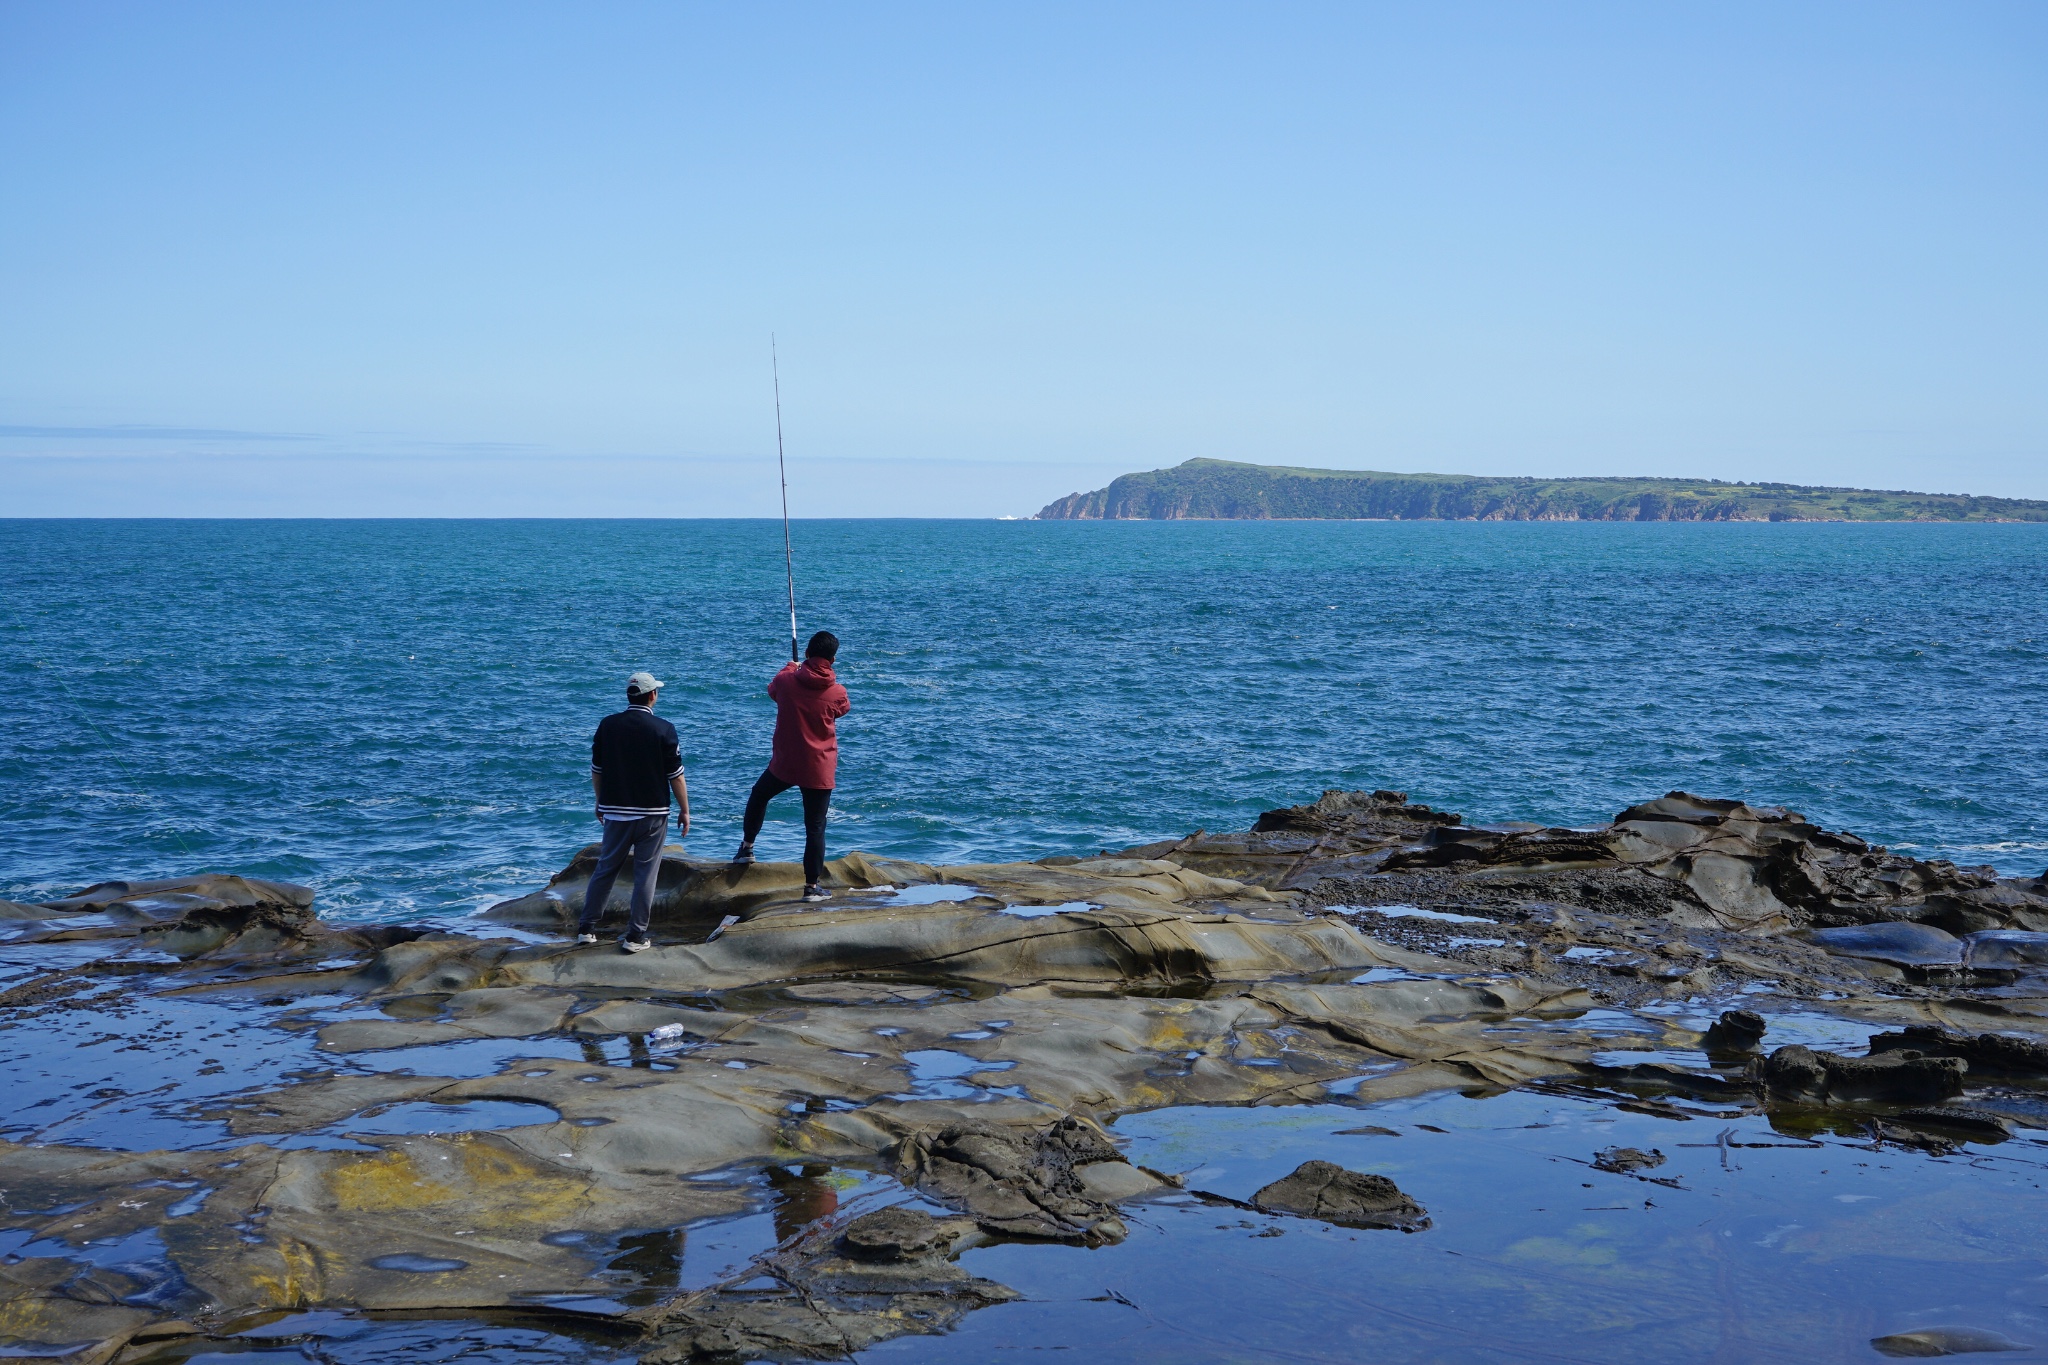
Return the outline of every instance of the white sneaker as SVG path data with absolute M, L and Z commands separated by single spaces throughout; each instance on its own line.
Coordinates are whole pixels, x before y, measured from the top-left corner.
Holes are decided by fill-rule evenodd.
M 636 953 L 645 951 L 654 946 L 650 940 L 644 939 L 637 940 L 630 938 L 621 939 L 621 948 L 628 953 Z
M 577 944 L 594 944 L 598 942 L 598 936 L 594 933 L 579 933 L 576 937 Z
M 821 886 L 813 884 L 806 887 L 802 899 L 806 902 L 816 903 L 828 900 L 831 893 Z

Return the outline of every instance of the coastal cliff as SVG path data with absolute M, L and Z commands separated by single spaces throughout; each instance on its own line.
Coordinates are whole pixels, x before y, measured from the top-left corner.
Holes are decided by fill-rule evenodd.
M 1120 476 L 1103 489 L 1069 495 L 1042 508 L 1036 519 L 1375 519 L 1408 520 L 1807 521 L 2048 521 L 2048 501 L 1759 483 L 1643 478 L 1514 478 L 1275 467 L 1197 458 L 1172 468 Z

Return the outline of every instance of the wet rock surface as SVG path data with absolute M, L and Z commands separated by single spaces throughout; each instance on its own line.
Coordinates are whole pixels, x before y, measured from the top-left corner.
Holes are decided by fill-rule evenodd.
M 1956 1057 L 1927 1057 L 1907 1049 L 1858 1058 L 1792 1044 L 1751 1065 L 1753 1074 L 1769 1092 L 1812 1100 L 1885 1100 L 1917 1102 L 1949 1098 L 1960 1093 L 1968 1066 Z
M 1807 1000 L 1869 995 L 1937 999 L 2019 985 L 2048 954 L 2048 883 L 1904 856 L 1813 824 L 1793 811 L 1676 793 L 1621 811 L 1610 824 L 1579 830 L 1517 825 L 1466 827 L 1458 817 L 1407 803 L 1402 792 L 1328 793 L 1317 803 L 1267 814 L 1249 834 L 1193 835 L 1163 855 L 1208 872 L 1301 893 L 1308 905 L 1345 918 L 1380 939 L 1489 970 L 1584 982 L 1615 1003 L 1639 1007 L 1663 997 L 1724 993 L 1755 985 Z
M 1965 1059 L 1972 1073 L 2048 1078 L 2048 1042 L 1999 1034 L 1972 1034 L 1923 1025 L 1911 1025 L 1896 1033 L 1881 1033 L 1870 1038 L 1870 1053 L 1918 1053 L 1924 1056 Z
M 1986 1352 L 2005 1352 L 2025 1350 L 2027 1345 L 1999 1332 L 1977 1328 L 1931 1328 L 1911 1332 L 1892 1334 L 1872 1339 L 1871 1346 L 1883 1355 L 1898 1358 L 1923 1358 Z
M 1 1337 L 99 1360 L 217 1336 L 253 1314 L 314 1311 L 571 1315 L 651 1361 L 840 1358 L 892 1337 L 946 1331 L 1017 1292 L 962 1268 L 960 1255 L 999 1243 L 1117 1246 L 1141 1202 L 1187 1199 L 1173 1175 L 1132 1165 L 1114 1135 L 1119 1117 L 1182 1107 L 1376 1106 L 1443 1092 L 1574 1095 L 1665 1119 L 1762 1114 L 1788 1134 L 1848 1132 L 1923 1160 L 2048 1126 L 2048 983 L 2036 976 L 2048 887 L 1893 854 L 1780 809 L 1671 794 L 1594 829 L 1478 828 L 1387 791 L 1337 794 L 1262 816 L 1252 831 L 1167 841 L 1092 859 L 938 867 L 853 854 L 830 865 L 833 900 L 806 907 L 793 865 L 724 866 L 666 853 L 651 953 L 569 943 L 591 849 L 545 887 L 463 925 L 345 926 L 321 922 L 308 889 L 233 876 L 100 884 L 48 906 L 0 905 L 0 1040 L 53 1077 L 0 1126 Z M 1311 1160 L 1239 1205 L 1354 1229 L 1430 1227 L 1430 1215 L 1386 1175 Z M 682 1268 L 681 1232 L 752 1216 L 774 1206 L 773 1241 L 708 1280 Z M 1870 1031 L 1868 1048 L 1773 1043 L 1774 1017 L 1814 1008 Z M 1663 1185 L 1661 1148 L 1608 1146 L 1592 1165 Z M 1373 1135 L 1374 1158 L 1411 1140 L 1392 1127 L 1354 1122 L 1333 1132 Z
M 1659 1150 L 1653 1149 L 1646 1150 L 1630 1147 L 1614 1147 L 1596 1153 L 1593 1162 L 1595 1168 L 1619 1174 L 1632 1174 L 1639 1171 L 1652 1169 L 1664 1165 L 1667 1157 Z
M 975 1124 L 950 1124 L 935 1131 L 912 1134 L 901 1141 L 894 1154 L 895 1170 L 924 1194 L 969 1214 L 989 1232 L 1093 1246 L 1121 1240 L 1126 1230 L 1110 1205 L 1089 1195 L 1082 1172 L 1104 1163 L 1122 1164 L 1123 1158 L 1105 1136 L 1070 1118 L 1064 1118 L 1044 1130 L 1023 1133 Z
M 841 1238 L 841 1249 L 849 1256 L 860 1261 L 898 1263 L 916 1261 L 944 1255 L 973 1225 L 969 1220 L 939 1219 L 919 1210 L 895 1206 L 867 1214 L 850 1222 Z
M 1702 1048 L 1710 1053 L 1740 1054 L 1755 1051 L 1768 1031 L 1767 1020 L 1752 1010 L 1729 1010 L 1722 1013 L 1703 1035 Z
M 1384 1176 L 1355 1172 L 1326 1161 L 1306 1162 L 1291 1174 L 1256 1191 L 1250 1203 L 1263 1210 L 1313 1218 L 1347 1227 L 1417 1232 L 1430 1227 L 1428 1212 Z

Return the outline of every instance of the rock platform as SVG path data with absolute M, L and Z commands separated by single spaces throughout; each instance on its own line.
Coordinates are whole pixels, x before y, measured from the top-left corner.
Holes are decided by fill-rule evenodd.
M 549 885 L 458 925 L 329 925 L 305 888 L 226 875 L 98 885 L 48 905 L 0 904 L 0 935 L 19 970 L 0 987 L 0 1047 L 60 1050 L 82 1030 L 132 1032 L 133 1073 L 90 1076 L 1 1128 L 0 1336 L 10 1359 L 137 1362 L 279 1312 L 319 1309 L 538 1317 L 609 1333 L 647 1361 L 835 1359 L 897 1334 L 938 1331 L 1014 1292 L 960 1268 L 961 1251 L 990 1241 L 1113 1244 L 1140 1202 L 1214 1197 L 1126 1161 L 1110 1131 L 1118 1116 L 1177 1106 L 1369 1105 L 1433 1091 L 1551 1088 L 1677 1111 L 1704 1099 L 1768 1114 L 1789 1131 L 1847 1125 L 1928 1149 L 1996 1138 L 2042 1108 L 2034 1088 L 2048 1073 L 2048 883 L 1902 857 L 1776 809 L 1673 793 L 1590 829 L 1468 825 L 1392 792 L 1331 793 L 1233 834 L 1203 833 L 1094 858 L 936 867 L 855 853 L 828 865 L 831 902 L 806 906 L 795 865 L 731 866 L 664 853 L 651 952 L 570 942 L 594 851 L 583 849 Z M 763 1177 L 814 1183 L 738 1273 L 703 1285 L 631 1271 L 666 1234 L 755 1208 Z M 1257 1206 L 1365 1229 L 1427 1229 L 1424 1210 L 1383 1178 L 1318 1162 L 1259 1193 Z M 1798 1046 L 1763 1052 L 1763 1011 L 1790 1004 L 1896 1030 L 1856 1057 Z M 1684 1026 L 1661 1004 L 1708 999 L 1739 1005 L 1708 1031 Z M 809 1173 L 846 1172 L 840 1198 Z

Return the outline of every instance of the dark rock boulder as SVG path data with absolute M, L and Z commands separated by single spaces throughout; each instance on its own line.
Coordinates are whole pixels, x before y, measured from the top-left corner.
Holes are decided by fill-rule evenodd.
M 1253 827 L 1253 833 L 1294 832 L 1344 836 L 1357 841 L 1410 842 L 1437 828 L 1462 824 L 1459 814 L 1436 811 L 1426 805 L 1408 803 L 1405 793 L 1394 791 L 1352 792 L 1330 789 L 1314 803 L 1272 810 L 1260 814 Z
M 948 1260 L 954 1244 L 975 1227 L 968 1219 L 937 1219 L 918 1210 L 894 1207 L 854 1218 L 835 1238 L 828 1227 L 817 1228 L 752 1264 L 735 1279 L 638 1315 L 649 1337 L 636 1356 L 646 1365 L 745 1360 L 840 1360 L 900 1335 L 946 1333 L 977 1308 L 1017 1299 L 1013 1289 L 973 1276 Z
M 1930 920 L 1967 929 L 2012 923 L 2034 910 L 2048 916 L 2048 901 L 2015 882 L 2001 882 L 1989 868 L 1961 868 L 1944 861 L 1921 861 L 1890 852 L 1850 834 L 1828 831 L 1786 808 L 1711 799 L 1678 791 L 1620 812 L 1613 824 L 1624 858 L 1686 882 L 1732 927 L 1782 920 L 1782 927 L 1837 927 L 1900 919 Z
M 1291 1174 L 1258 1190 L 1250 1202 L 1262 1210 L 1313 1218 L 1344 1226 L 1372 1229 L 1395 1229 L 1412 1233 L 1432 1226 L 1427 1211 L 1384 1176 L 1354 1172 L 1326 1161 L 1313 1160 L 1303 1164 Z
M 1916 1055 L 1932 1058 L 1955 1058 L 1965 1060 L 1970 1072 L 2025 1076 L 2048 1076 L 2048 1043 L 1990 1033 L 1973 1034 L 1914 1024 L 1900 1032 L 1877 1034 L 1869 1040 L 1871 1056 Z
M 206 954 L 262 955 L 280 952 L 325 936 L 322 926 L 309 908 L 271 902 L 251 905 L 226 904 L 189 908 L 175 922 L 143 930 L 142 939 L 152 948 L 186 960 Z
M 1472 826 L 1393 791 L 1330 791 L 1313 803 L 1266 811 L 1248 834 L 1197 835 L 1144 849 L 1190 868 L 1275 889 L 1309 890 L 1331 904 L 1374 892 L 1432 902 L 1496 896 L 1513 886 L 1530 898 L 1668 919 L 1685 927 L 1756 934 L 1917 922 L 1933 933 L 1965 934 L 1988 929 L 2048 930 L 2048 882 L 1998 878 L 1992 870 L 1909 858 L 1847 834 L 1828 830 L 1783 807 L 1707 798 L 1680 791 L 1627 808 L 1605 826 L 1571 829 L 1522 824 Z
M 1960 966 L 1963 960 L 1963 940 L 1929 924 L 1894 921 L 1811 930 L 1806 936 L 1809 941 L 1831 953 L 1909 967 Z
M 1631 1147 L 1615 1147 L 1596 1152 L 1592 1164 L 1596 1169 L 1619 1174 L 1633 1174 L 1642 1170 L 1654 1169 L 1664 1164 L 1667 1158 L 1660 1150 L 1654 1149 L 1645 1150 Z
M 947 1254 L 960 1237 L 973 1228 L 973 1223 L 963 1219 L 939 1219 L 919 1210 L 895 1206 L 861 1216 L 848 1224 L 840 1239 L 840 1248 L 849 1258 L 863 1262 L 896 1263 L 916 1261 Z
M 1751 1063 L 1750 1076 L 1774 1096 L 1818 1102 L 1841 1101 L 1886 1101 L 1917 1103 L 1943 1100 L 1960 1094 L 1968 1065 L 1958 1057 L 1928 1057 L 1916 1051 L 1891 1051 L 1860 1059 L 1794 1045 L 1780 1048 L 1767 1057 Z
M 141 881 L 120 880 L 97 883 L 73 896 L 45 903 L 43 908 L 63 914 L 100 913 L 134 921 L 172 921 L 190 911 L 204 908 L 269 906 L 290 907 L 310 911 L 315 896 L 312 888 L 228 874 L 204 874 L 192 877 Z
M 1702 1048 L 1709 1053 L 1745 1053 L 1757 1050 L 1767 1030 L 1767 1024 L 1761 1015 L 1749 1010 L 1731 1010 L 1723 1012 L 1703 1036 Z
M 1111 1206 L 1090 1196 L 1077 1170 L 1094 1163 L 1123 1161 L 1115 1147 L 1094 1130 L 1072 1118 L 1063 1118 L 1047 1129 L 1023 1132 L 969 1124 L 953 1124 L 908 1135 L 896 1147 L 893 1160 L 898 1174 L 928 1196 L 963 1211 L 988 1231 L 1009 1236 L 1069 1242 L 1092 1246 L 1120 1242 L 1127 1231 Z
M 1871 1338 L 1871 1346 L 1882 1355 L 1898 1358 L 1927 1358 L 1969 1353 L 2018 1351 L 2028 1349 L 2027 1345 L 1995 1331 L 1965 1327 L 1920 1328 L 1919 1330 Z
M 1963 943 L 1964 964 L 1973 968 L 2010 969 L 2023 970 L 2034 967 L 2048 967 L 2048 933 L 2024 930 L 1993 929 L 1970 933 Z
M 1552 828 L 1518 829 L 1462 829 L 1437 831 L 1419 847 L 1391 854 L 1382 865 L 1385 871 L 1394 872 L 1430 868 L 1591 867 L 1618 863 L 1613 841 L 1602 832 Z

